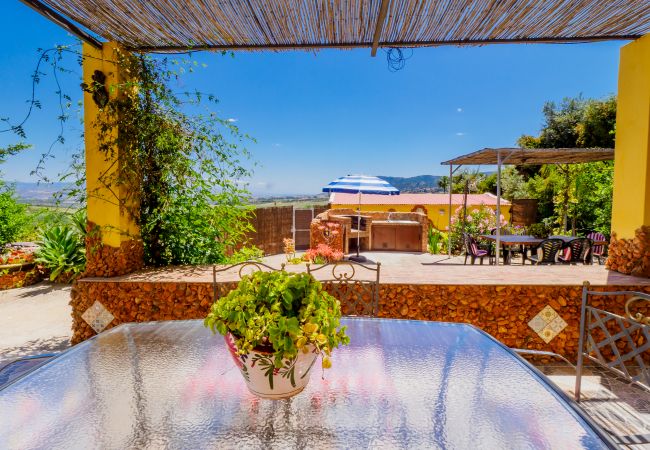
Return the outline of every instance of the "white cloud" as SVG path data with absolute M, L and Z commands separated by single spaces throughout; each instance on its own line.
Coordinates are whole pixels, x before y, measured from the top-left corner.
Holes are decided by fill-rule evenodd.
M 463 112 L 463 108 L 459 107 L 455 110 L 459 113 Z
M 276 147 L 280 147 L 283 145 L 279 143 L 273 143 L 272 146 L 278 148 Z
M 456 136 L 464 136 L 467 134 L 464 132 L 458 132 L 457 131 Z
M 237 122 L 238 119 L 234 118 L 228 118 L 227 121 L 228 122 L 232 123 Z

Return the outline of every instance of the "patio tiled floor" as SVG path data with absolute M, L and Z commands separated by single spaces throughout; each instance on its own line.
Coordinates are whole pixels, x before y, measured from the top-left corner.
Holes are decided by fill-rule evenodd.
M 515 285 L 581 285 L 584 280 L 596 286 L 613 285 L 619 286 L 632 285 L 650 285 L 650 279 L 634 277 L 607 270 L 604 265 L 573 265 L 536 266 L 516 264 L 504 266 L 476 265 L 462 265 L 463 257 L 455 257 L 448 259 L 446 255 L 435 255 L 416 253 L 382 252 L 366 252 L 369 263 L 382 262 L 381 282 L 402 284 Z M 212 269 L 209 265 L 199 267 L 177 267 L 137 273 L 111 279 L 113 281 L 191 282 L 212 282 Z M 278 268 L 286 259 L 284 255 L 275 255 L 264 258 L 264 262 Z M 233 281 L 237 279 L 235 272 L 220 275 L 219 281 Z M 306 270 L 304 264 L 286 266 L 286 271 L 297 272 Z
M 649 442 L 643 445 L 630 445 L 623 448 L 646 449 L 650 448 L 650 393 L 642 388 L 632 384 L 599 367 L 586 367 L 582 380 L 582 398 L 579 404 L 600 426 L 611 434 L 617 436 L 638 436 Z M 575 370 L 567 365 L 556 364 L 549 364 L 536 366 L 573 399 L 575 384 Z

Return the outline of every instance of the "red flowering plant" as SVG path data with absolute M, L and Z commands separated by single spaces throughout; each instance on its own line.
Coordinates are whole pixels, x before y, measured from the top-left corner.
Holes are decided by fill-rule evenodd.
M 305 260 L 318 264 L 330 263 L 342 260 L 344 256 L 343 252 L 336 250 L 332 249 L 329 245 L 321 243 L 317 245 L 316 249 L 311 249 L 307 250 L 303 256 Z
M 34 257 L 33 253 L 20 250 L 12 250 L 4 254 L 0 255 L 0 265 L 5 265 L 22 264 L 34 262 Z

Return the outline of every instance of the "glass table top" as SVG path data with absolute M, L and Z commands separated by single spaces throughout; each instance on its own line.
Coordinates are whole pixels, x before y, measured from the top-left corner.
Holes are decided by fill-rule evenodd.
M 415 448 L 533 448 L 550 449 L 607 448 L 602 435 L 560 394 L 522 360 L 485 333 L 469 325 L 395 320 L 346 318 L 351 344 L 333 352 L 333 368 L 326 371 L 315 370 L 305 391 L 289 400 L 262 400 L 250 394 L 228 354 L 223 338 L 204 328 L 201 321 L 180 321 L 121 325 L 76 346 L 0 391 L 0 447 L 21 449 L 44 448 L 76 449 L 171 448 Z

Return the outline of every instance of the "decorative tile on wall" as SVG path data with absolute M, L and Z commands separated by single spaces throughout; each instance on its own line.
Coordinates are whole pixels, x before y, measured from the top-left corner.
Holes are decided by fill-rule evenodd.
M 547 305 L 534 317 L 530 320 L 528 324 L 540 337 L 544 342 L 548 343 L 560 333 L 567 325 L 567 324 L 551 306 Z
M 105 329 L 112 321 L 114 317 L 99 301 L 95 301 L 92 306 L 87 309 L 82 315 L 82 317 L 93 329 L 97 333 L 99 333 Z

